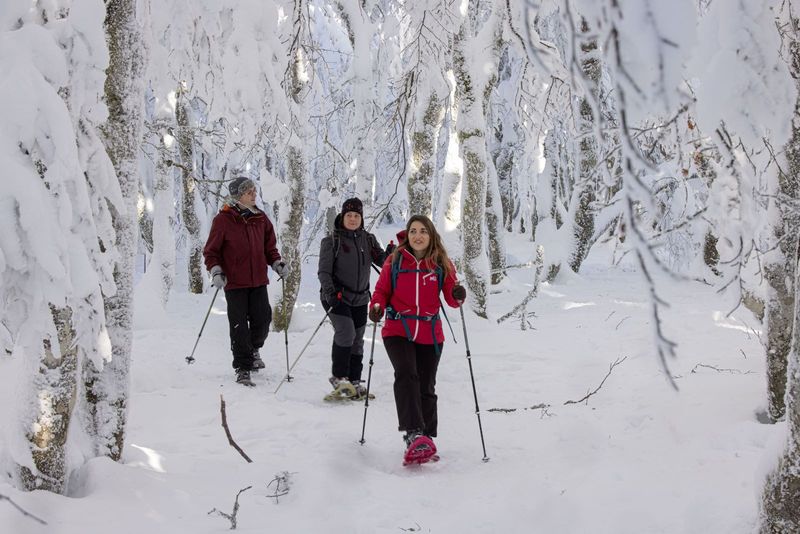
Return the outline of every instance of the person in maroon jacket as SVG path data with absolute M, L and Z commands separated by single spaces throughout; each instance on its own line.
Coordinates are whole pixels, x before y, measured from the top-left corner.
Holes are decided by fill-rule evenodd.
M 441 292 L 449 306 L 456 308 L 466 299 L 466 291 L 457 280 L 455 268 L 449 258 L 439 235 L 428 217 L 417 215 L 410 217 L 405 231 L 398 234 L 399 245 L 384 263 L 369 307 L 369 318 L 375 322 L 380 321 L 385 311 L 386 319 L 382 332 L 384 345 L 395 371 L 394 392 L 400 431 L 405 431 L 404 440 L 409 451 L 421 446 L 430 448 L 429 453 L 434 454 L 436 450 L 431 438 L 436 437 L 438 424 L 437 407 L 437 396 L 435 392 L 436 375 L 444 341 L 442 322 L 439 316 L 441 302 L 439 297 Z
M 256 187 L 253 181 L 244 177 L 237 177 L 229 185 L 230 198 L 213 220 L 209 236 L 204 249 L 205 264 L 211 275 L 214 287 L 225 290 L 233 363 L 238 383 L 253 386 L 249 372 L 265 367 L 259 352 L 267 337 L 272 315 L 267 289 L 268 280 L 267 267 L 270 266 L 281 279 L 289 274 L 289 269 L 276 248 L 277 242 L 273 226 L 266 214 L 256 207 Z

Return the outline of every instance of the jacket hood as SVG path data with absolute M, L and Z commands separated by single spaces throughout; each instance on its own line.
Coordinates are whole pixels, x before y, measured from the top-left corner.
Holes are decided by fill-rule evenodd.
M 405 229 L 404 229 L 397 232 L 396 237 L 398 241 L 398 246 L 404 242 L 405 242 L 407 235 L 407 233 Z

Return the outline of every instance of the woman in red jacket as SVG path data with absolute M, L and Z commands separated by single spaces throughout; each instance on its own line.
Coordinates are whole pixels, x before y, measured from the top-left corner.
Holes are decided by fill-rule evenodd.
M 398 234 L 399 245 L 383 265 L 370 305 L 369 317 L 376 323 L 386 314 L 386 320 L 382 330 L 384 345 L 395 371 L 394 391 L 400 431 L 405 431 L 404 439 L 407 446 L 406 461 L 422 460 L 435 454 L 436 449 L 431 438 L 437 436 L 437 397 L 435 391 L 436 374 L 444 340 L 444 335 L 440 316 L 440 292 L 451 307 L 458 308 L 466 297 L 466 291 L 457 281 L 455 268 L 449 258 L 439 235 L 428 217 L 415 214 L 407 223 L 405 235 Z

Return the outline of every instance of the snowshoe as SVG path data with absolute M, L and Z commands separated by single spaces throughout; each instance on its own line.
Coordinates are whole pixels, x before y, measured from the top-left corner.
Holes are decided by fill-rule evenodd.
M 236 372 L 236 383 L 246 386 L 251 387 L 255 386 L 255 383 L 251 379 L 250 370 L 237 369 Z
M 436 447 L 433 441 L 430 437 L 423 435 L 417 435 L 412 438 L 404 455 L 403 464 L 405 466 L 430 462 L 439 460 Z
M 331 377 L 329 380 L 333 387 L 333 391 L 324 397 L 324 401 L 329 401 L 350 400 L 352 397 L 357 396 L 357 392 L 355 388 L 348 379 L 344 378 Z

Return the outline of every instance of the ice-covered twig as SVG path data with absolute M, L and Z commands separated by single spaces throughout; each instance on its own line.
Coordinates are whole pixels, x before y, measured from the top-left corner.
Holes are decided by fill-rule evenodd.
M 221 516 L 226 518 L 230 521 L 231 525 L 230 530 L 235 530 L 237 527 L 237 516 L 239 508 L 239 496 L 244 492 L 252 488 L 252 485 L 242 489 L 237 493 L 234 504 L 233 509 L 231 514 L 228 514 L 219 510 L 215 508 L 208 512 L 208 516 L 214 513 Z
M 290 472 L 285 471 L 276 475 L 271 482 L 267 484 L 267 490 L 275 483 L 275 488 L 272 494 L 266 497 L 275 498 L 277 504 L 279 502 L 279 498 L 288 494 L 290 488 L 289 484 L 290 476 Z

